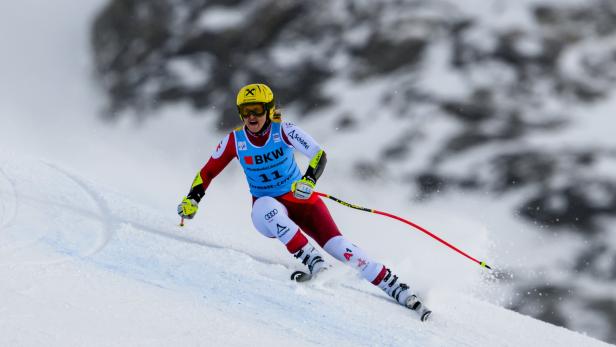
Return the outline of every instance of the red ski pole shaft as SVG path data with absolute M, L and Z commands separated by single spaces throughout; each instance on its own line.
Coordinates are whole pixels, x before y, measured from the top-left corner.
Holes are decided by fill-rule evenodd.
M 406 224 L 426 234 L 450 248 L 460 254 L 483 267 L 491 270 L 492 268 L 487 265 L 485 261 L 480 261 L 473 257 L 441 238 L 424 228 L 412 222 L 405 219 L 389 213 L 363 207 L 343 201 L 328 194 L 323 193 L 319 192 L 314 192 L 320 196 L 325 197 L 345 206 L 355 209 L 363 211 L 381 215 L 397 220 Z

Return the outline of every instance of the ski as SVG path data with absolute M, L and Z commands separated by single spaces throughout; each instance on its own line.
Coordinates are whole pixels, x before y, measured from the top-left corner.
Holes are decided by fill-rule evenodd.
M 291 280 L 293 280 L 297 282 L 306 282 L 312 279 L 313 278 L 312 274 L 302 271 L 298 271 L 300 270 L 293 272 L 291 275 Z
M 430 317 L 433 311 L 427 310 L 421 314 L 420 320 L 423 322 L 427 321 Z
M 332 266 L 324 266 L 320 268 L 319 268 L 316 273 L 312 273 L 304 271 L 299 270 L 292 273 L 291 276 L 291 280 L 293 280 L 297 282 L 306 282 L 316 278 L 317 274 L 322 272 L 326 270 Z
M 421 321 L 426 322 L 430 317 L 432 313 L 428 308 L 419 301 L 417 299 L 415 295 L 413 295 L 413 299 L 409 300 L 405 306 L 410 310 L 419 315 Z M 293 272 L 290 277 L 290 279 L 299 283 L 306 282 L 312 280 L 315 276 L 307 272 L 302 271 L 298 270 Z
M 433 312 L 426 307 L 421 301 L 419 301 L 415 295 L 411 295 L 407 300 L 405 306 L 419 315 L 421 321 L 423 322 L 427 321 L 432 313 Z

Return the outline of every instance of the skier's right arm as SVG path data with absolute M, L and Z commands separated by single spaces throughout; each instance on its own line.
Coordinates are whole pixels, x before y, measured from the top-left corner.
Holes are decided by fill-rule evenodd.
M 232 132 L 223 139 L 217 146 L 214 152 L 209 160 L 197 174 L 191 185 L 190 191 L 182 200 L 178 207 L 178 214 L 183 217 L 191 220 L 197 212 L 199 203 L 205 194 L 207 188 L 211 182 L 236 156 L 234 133 Z

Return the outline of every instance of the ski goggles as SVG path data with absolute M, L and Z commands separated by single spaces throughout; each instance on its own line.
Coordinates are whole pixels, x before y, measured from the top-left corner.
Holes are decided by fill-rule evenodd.
M 244 104 L 239 106 L 239 112 L 242 117 L 248 117 L 252 115 L 259 117 L 264 116 L 266 112 L 265 105 L 261 103 L 252 103 L 248 104 Z

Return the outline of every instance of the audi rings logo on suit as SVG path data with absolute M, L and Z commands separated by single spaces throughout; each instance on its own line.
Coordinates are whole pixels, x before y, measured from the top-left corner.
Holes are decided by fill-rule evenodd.
M 272 219 L 272 218 L 278 214 L 278 210 L 276 209 L 271 210 L 273 211 L 268 212 L 265 216 L 265 220 L 268 221 Z

